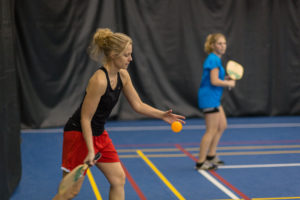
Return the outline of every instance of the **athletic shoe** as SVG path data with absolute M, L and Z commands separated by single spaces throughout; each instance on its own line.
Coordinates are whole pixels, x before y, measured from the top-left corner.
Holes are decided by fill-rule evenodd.
M 213 165 L 220 166 L 225 164 L 224 161 L 220 160 L 218 156 L 215 156 L 214 159 L 210 160 L 207 161 L 209 162 Z
M 198 170 L 213 170 L 217 169 L 217 166 L 213 164 L 206 160 L 201 166 L 199 163 L 196 163 L 195 169 Z

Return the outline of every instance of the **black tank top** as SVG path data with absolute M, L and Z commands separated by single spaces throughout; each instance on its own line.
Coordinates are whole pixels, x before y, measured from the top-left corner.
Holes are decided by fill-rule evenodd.
M 104 71 L 106 75 L 107 81 L 107 87 L 105 92 L 102 96 L 91 122 L 92 131 L 94 136 L 98 136 L 101 135 L 104 130 L 104 126 L 112 110 L 116 104 L 119 98 L 120 93 L 123 87 L 122 81 L 121 80 L 119 72 L 118 74 L 117 81 L 117 85 L 114 91 L 111 87 L 109 77 L 107 72 L 105 68 L 104 67 L 100 67 L 99 69 Z M 80 120 L 81 118 L 81 109 L 83 101 L 82 101 L 80 106 L 79 107 L 68 121 L 64 128 L 65 131 L 70 131 L 75 130 L 80 131 L 82 132 Z

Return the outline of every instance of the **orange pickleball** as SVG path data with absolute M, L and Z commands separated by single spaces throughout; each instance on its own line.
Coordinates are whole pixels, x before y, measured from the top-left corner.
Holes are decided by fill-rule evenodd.
M 171 127 L 172 131 L 177 133 L 178 131 L 179 133 L 182 129 L 182 124 L 178 121 L 174 121 L 171 125 Z

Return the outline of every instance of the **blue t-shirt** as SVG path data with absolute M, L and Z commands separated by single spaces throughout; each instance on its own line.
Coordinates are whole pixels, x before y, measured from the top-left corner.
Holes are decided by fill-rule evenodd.
M 221 99 L 223 91 L 223 87 L 217 86 L 212 85 L 210 79 L 210 71 L 215 68 L 219 68 L 219 79 L 224 80 L 225 76 L 225 71 L 222 65 L 221 59 L 215 54 L 214 53 L 210 53 L 204 62 L 203 67 L 203 72 L 200 87 L 198 91 L 198 105 L 200 109 L 216 107 L 220 106 L 221 102 Z

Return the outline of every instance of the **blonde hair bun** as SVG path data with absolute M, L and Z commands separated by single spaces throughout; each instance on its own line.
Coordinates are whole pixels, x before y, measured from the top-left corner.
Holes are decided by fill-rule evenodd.
M 101 48 L 106 49 L 109 45 L 110 38 L 113 34 L 113 33 L 110 29 L 106 28 L 103 29 L 99 28 L 94 35 L 94 37 L 93 37 L 96 44 Z
M 132 44 L 132 39 L 128 36 L 126 34 L 120 33 L 116 33 L 112 32 L 109 28 L 98 28 L 94 34 L 90 45 L 88 48 L 88 52 L 91 58 L 96 61 L 99 62 L 106 63 L 112 59 L 110 55 L 111 51 L 117 54 L 119 54 L 126 48 L 128 44 Z

